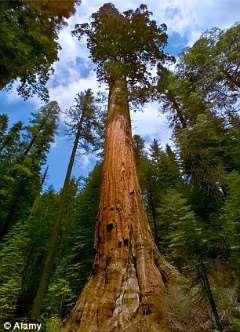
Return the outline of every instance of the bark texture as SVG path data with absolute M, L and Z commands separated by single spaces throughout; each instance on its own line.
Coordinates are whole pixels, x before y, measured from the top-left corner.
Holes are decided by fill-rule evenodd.
M 126 81 L 116 81 L 110 90 L 105 141 L 105 149 L 99 210 L 95 241 L 96 255 L 92 274 L 83 291 L 65 326 L 65 332 L 75 332 L 150 331 L 157 332 L 170 331 L 166 318 L 167 310 L 165 300 L 167 289 L 167 284 L 177 276 L 176 272 L 160 255 L 157 249 L 152 236 L 143 204 L 135 165 Z

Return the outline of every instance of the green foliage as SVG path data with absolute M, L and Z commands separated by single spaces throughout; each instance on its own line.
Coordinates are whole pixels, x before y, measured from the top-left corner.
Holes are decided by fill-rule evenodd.
M 10 83 L 17 79 L 21 80 L 17 91 L 25 98 L 37 94 L 44 100 L 48 99 L 48 92 L 46 86 L 50 73 L 53 70 L 52 65 L 58 58 L 58 52 L 59 46 L 57 42 L 58 37 L 57 33 L 65 18 L 70 16 L 73 12 L 76 1 L 70 0 L 58 2 L 58 6 L 53 6 L 53 2 L 45 1 L 36 1 L 26 0 L 22 1 L 2 0 L 0 3 L 0 42 L 1 46 L 0 53 L 0 73 L 1 71 L 0 90 Z
M 240 332 L 240 320 L 239 319 L 235 319 L 234 322 L 234 328 L 236 332 Z
M 234 223 L 239 223 L 240 217 L 240 208 L 239 204 L 240 194 L 240 174 L 235 171 L 235 172 L 230 173 L 227 178 L 227 182 L 229 189 L 228 197 L 226 201 L 225 202 L 223 209 L 224 209 L 224 214 L 226 219 L 230 220 Z
M 193 187 L 194 192 L 199 195 L 205 200 L 203 204 L 205 204 L 205 216 L 209 213 L 213 213 L 218 205 L 218 201 L 222 199 L 224 194 L 223 190 L 224 174 L 224 165 L 223 161 L 225 152 L 224 147 L 225 144 L 224 139 L 224 129 L 219 121 L 206 116 L 205 114 L 199 114 L 194 125 L 190 128 L 179 130 L 176 135 L 179 148 L 179 152 L 184 172 L 189 178 L 189 180 Z M 196 198 L 195 208 L 200 214 L 200 212 L 197 206 L 198 196 Z
M 214 287 L 217 283 L 216 276 L 208 282 L 208 275 L 214 275 L 211 266 L 216 266 L 221 262 L 226 266 L 230 263 L 233 270 L 239 270 L 239 180 L 239 86 L 239 23 L 225 31 L 214 29 L 203 35 L 192 47 L 187 49 L 181 57 L 174 73 L 164 68 L 159 69 L 159 78 L 157 86 L 157 97 L 161 99 L 164 110 L 170 119 L 173 129 L 173 136 L 177 153 L 177 158 L 184 186 L 167 192 L 157 208 L 157 220 L 161 224 L 157 228 L 160 235 L 158 245 L 180 268 L 194 276 L 192 280 L 193 284 L 203 282 L 203 288 L 218 326 L 222 325 L 216 314 L 219 305 L 219 311 L 223 317 L 227 309 L 223 300 L 227 295 L 216 293 Z M 223 319 L 222 324 L 231 325 L 233 320 L 233 313 L 229 312 L 225 315 L 232 318 Z M 228 303 L 234 303 L 234 297 Z
M 29 225 L 17 224 L 11 231 L 1 244 L 0 251 L 0 319 L 11 319 L 17 307 L 17 302 L 22 290 L 22 281 L 24 269 L 26 269 L 27 256 L 30 238 L 29 239 L 28 226 Z
M 56 331 L 60 332 L 64 331 L 62 330 L 63 326 L 62 322 L 58 317 L 54 317 L 49 319 L 46 321 L 46 332 L 56 332 Z
M 239 96 L 240 83 L 239 78 L 240 71 L 239 70 L 239 59 L 240 43 L 239 39 L 240 25 L 237 24 L 224 31 L 224 30 L 214 28 L 202 35 L 198 41 L 182 55 L 182 58 L 178 67 L 178 70 L 181 77 L 188 77 L 192 90 L 198 90 L 206 101 L 211 103 L 212 106 L 217 108 L 232 107 L 232 104 L 236 101 Z
M 0 151 L 1 156 L 0 167 L 0 180 L 1 190 L 0 194 L 2 198 L 2 208 L 0 214 L 0 234 L 1 238 L 19 219 L 26 219 L 34 200 L 40 189 L 41 183 L 41 168 L 46 161 L 46 157 L 50 147 L 50 143 L 53 141 L 56 129 L 59 108 L 56 102 L 51 102 L 40 109 L 37 113 L 33 113 L 29 125 L 24 128 L 20 122 L 16 124 L 2 135 L 2 148 Z
M 20 287 L 18 291 L 17 304 L 15 309 L 14 316 L 26 317 L 30 309 L 31 303 L 39 280 L 39 276 L 41 271 L 43 258 L 46 253 L 46 245 L 49 234 L 49 229 L 52 223 L 52 221 L 56 213 L 57 199 L 56 194 L 50 190 L 49 191 L 36 199 L 30 213 L 27 218 L 20 221 L 11 230 L 7 238 L 11 237 L 12 232 L 18 229 L 19 225 L 24 228 L 25 233 L 16 231 L 16 235 L 13 236 L 12 240 L 16 241 L 14 237 L 19 237 L 22 239 L 24 247 L 22 249 L 18 247 L 11 249 L 12 254 L 6 254 L 7 259 L 12 260 L 12 264 L 16 264 L 16 268 L 18 268 L 20 273 L 15 273 L 12 278 L 19 277 Z M 8 246 L 7 242 L 3 240 L 3 247 Z M 24 264 L 19 269 L 18 265 L 24 260 Z M 13 256 L 18 259 L 19 263 L 14 260 Z M 11 295 L 11 291 L 9 288 L 9 292 Z
M 228 196 L 223 206 L 221 217 L 220 217 L 222 225 L 222 235 L 225 242 L 228 247 L 230 257 L 231 257 L 238 268 L 240 261 L 240 208 L 239 204 L 240 194 L 240 175 L 236 172 L 232 172 L 227 176 L 228 192 L 229 190 Z
M 43 163 L 46 161 L 46 157 L 48 150 L 49 152 L 50 145 L 54 140 L 54 136 L 56 132 L 60 110 L 57 101 L 52 101 L 44 106 L 36 113 L 32 113 L 32 118 L 29 124 L 26 128 L 27 134 L 26 132 L 24 150 L 23 152 L 24 156 L 31 154 L 31 157 Z
M 148 213 L 151 226 L 155 240 L 161 252 L 165 254 L 168 243 L 166 239 L 168 232 L 168 221 L 166 221 L 159 214 L 158 208 L 164 206 L 165 196 L 169 190 L 173 190 L 184 191 L 184 184 L 175 154 L 167 144 L 165 151 L 161 148 L 158 140 L 154 139 L 150 146 L 149 150 L 146 152 L 143 139 L 139 136 L 135 134 L 134 139 L 134 146 L 137 165 L 137 169 L 144 203 Z
M 87 40 L 93 62 L 97 64 L 97 73 L 100 80 L 107 81 L 110 85 L 117 79 L 126 78 L 128 82 L 129 88 L 139 87 L 146 88 L 150 83 L 152 77 L 151 70 L 156 65 L 165 61 L 168 57 L 164 54 L 163 49 L 167 42 L 166 25 L 164 24 L 157 26 L 156 22 L 150 18 L 151 14 L 148 10 L 146 5 L 142 5 L 134 11 L 129 10 L 121 14 L 112 3 L 108 3 L 100 7 L 99 11 L 93 14 L 90 24 L 77 24 L 73 33 L 80 39 L 83 35 L 87 35 Z
M 159 143 L 155 138 L 150 147 L 150 157 L 151 163 L 153 170 L 153 176 L 155 176 L 156 185 L 158 188 L 158 192 L 162 191 L 163 194 L 166 190 L 172 187 L 178 187 L 181 183 L 181 178 L 179 166 L 176 159 L 176 156 L 169 145 L 166 146 L 166 152 L 161 148 Z
M 22 137 L 22 123 L 18 123 L 14 124 L 11 128 L 8 128 L 8 117 L 4 115 L 1 115 L 0 121 L 0 128 L 1 126 L 0 135 L 0 197 L 1 203 L 0 220 L 0 224 L 3 223 L 4 218 L 6 215 L 6 205 L 10 198 L 11 194 L 9 188 L 13 185 L 14 181 L 14 174 L 10 173 L 12 168 L 16 167 L 17 158 L 21 150 L 22 142 L 21 143 Z
M 91 89 L 86 90 L 86 91 L 78 93 L 74 100 L 74 105 L 70 107 L 66 114 L 66 119 L 67 133 L 72 136 L 78 137 L 78 148 L 88 151 L 91 149 L 97 150 L 101 148 L 102 144 L 103 128 L 103 113 L 97 102 L 97 98 L 95 98 L 93 93 Z
M 70 224 L 65 233 L 62 243 L 60 253 L 57 258 L 56 269 L 52 276 L 44 303 L 45 313 L 52 315 L 58 315 L 65 317 L 66 315 L 74 305 L 80 291 L 84 285 L 91 271 L 94 257 L 94 232 L 98 207 L 99 194 L 100 188 L 100 174 L 101 170 L 100 166 L 96 166 L 94 170 L 79 193 L 74 199 L 75 212 L 71 219 L 65 220 Z
M 50 280 L 44 306 L 44 312 L 47 313 L 60 315 L 62 312 L 62 308 L 66 300 L 71 301 L 73 296 L 71 288 L 66 277 L 68 273 L 70 259 L 67 254 L 65 250 L 66 247 L 65 244 L 66 239 L 71 231 L 76 218 L 76 195 L 78 188 L 78 183 L 72 180 L 69 184 L 65 193 L 64 204 L 64 214 L 61 223 L 60 231 L 59 235 L 60 239 L 56 246 L 58 250 L 56 252 L 53 258 L 53 265 L 48 277 Z M 61 201 L 61 196 L 59 195 L 55 213 L 52 217 L 52 223 L 48 236 L 46 240 L 47 245 L 49 245 L 49 241 L 51 241 L 51 234 L 55 231 L 55 227 L 56 219 L 59 214 L 59 204 Z M 38 281 L 37 290 L 39 289 L 40 281 L 41 283 L 42 274 L 40 273 L 38 277 Z M 48 254 L 48 247 L 47 247 L 44 255 L 43 266 L 45 261 Z M 52 283 L 52 279 L 54 282 Z
M 163 107 L 163 111 L 166 112 L 171 122 L 171 126 L 175 129 L 182 128 L 186 128 L 190 126 L 195 123 L 198 114 L 206 112 L 206 106 L 200 94 L 189 85 L 188 77 L 181 77 L 175 73 L 171 72 L 165 68 L 160 68 L 158 72 L 159 78 L 156 88 L 156 97 L 161 98 L 162 103 Z
M 1 140 L 1 154 L 2 158 L 0 163 L 1 171 L 0 181 L 1 185 L 1 205 L 0 222 L 1 236 L 3 240 L 0 253 L 1 257 L 1 262 L 0 266 L 1 272 L 1 293 L 0 297 L 1 305 L 1 312 L 3 316 L 11 318 L 18 313 L 22 315 L 27 312 L 31 299 L 31 295 L 34 288 L 34 283 L 39 273 L 39 262 L 41 262 L 41 251 L 39 247 L 44 239 L 43 234 L 47 229 L 42 222 L 40 227 L 34 230 L 35 223 L 31 223 L 34 215 L 37 203 L 39 192 L 41 188 L 41 168 L 44 163 L 55 132 L 59 108 L 56 102 L 52 102 L 41 109 L 38 113 L 34 113 L 28 126 L 23 127 L 21 123 L 17 123 L 7 131 L 7 118 L 2 117 L 3 121 Z M 45 251 L 46 241 L 42 243 Z M 35 247 L 39 250 L 35 252 Z M 34 252 L 36 256 L 31 256 Z M 44 209 L 42 205 L 42 214 Z M 49 219 L 45 218 L 44 221 Z
M 227 139 L 226 156 L 226 160 L 231 161 L 228 166 L 229 170 L 229 171 L 234 170 L 240 171 L 240 118 L 239 114 L 230 113 L 228 117 L 228 122 Z
M 186 199 L 182 195 L 174 189 L 170 189 L 163 198 L 161 207 L 157 208 L 158 216 L 158 225 L 159 232 L 164 234 L 160 242 L 162 250 L 172 257 L 172 258 L 178 266 L 182 266 L 187 263 L 186 259 L 189 260 L 189 257 L 195 258 L 200 253 L 202 244 L 204 244 L 204 239 L 201 238 L 202 234 L 201 227 L 197 221 L 196 217 Z
M 145 155 L 144 149 L 145 147 L 145 143 L 143 139 L 140 135 L 134 135 L 133 138 L 133 145 L 135 156 L 136 165 L 139 166 L 139 165 L 141 161 Z

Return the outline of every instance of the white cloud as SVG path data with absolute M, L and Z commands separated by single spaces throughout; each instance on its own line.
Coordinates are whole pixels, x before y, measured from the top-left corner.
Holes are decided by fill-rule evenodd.
M 164 147 L 168 142 L 170 138 L 171 134 L 168 123 L 167 117 L 160 112 L 159 108 L 159 104 L 155 102 L 149 103 L 144 107 L 143 112 L 140 111 L 136 112 L 132 112 L 131 116 L 132 118 L 132 126 L 133 134 L 138 134 L 142 136 L 145 140 L 147 145 L 155 138 L 159 139 Z
M 62 110 L 64 110 L 70 106 L 72 105 L 74 97 L 75 97 L 78 92 L 91 88 L 94 92 L 98 90 L 98 84 L 95 73 L 91 71 L 91 75 L 86 79 L 82 78 L 79 78 L 75 80 L 73 79 L 67 86 L 63 85 L 58 85 L 55 87 L 50 89 L 50 96 L 51 100 L 56 100 L 59 104 Z
M 192 44 L 199 36 L 203 32 L 208 28 L 214 26 L 219 26 L 224 28 L 234 23 L 240 16 L 240 4 L 238 0 L 177 0 L 164 0 L 160 1 L 154 0 L 148 0 L 147 3 L 150 10 L 154 12 L 154 17 L 158 23 L 167 22 L 169 34 L 175 32 L 186 38 L 188 44 Z M 97 10 L 104 2 L 97 0 L 83 0 L 74 16 L 69 19 L 68 25 L 60 32 L 59 39 L 62 49 L 59 54 L 59 61 L 55 65 L 55 73 L 49 83 L 51 97 L 59 100 L 61 107 L 68 107 L 75 93 L 88 87 L 97 88 L 98 84 L 95 82 L 96 76 L 91 72 L 89 77 L 84 78 L 80 68 L 77 64 L 77 58 L 79 57 L 85 60 L 90 67 L 89 52 L 86 47 L 85 43 L 80 42 L 70 34 L 76 23 L 82 23 L 87 22 L 91 14 Z M 124 1 L 116 0 L 112 3 L 121 10 L 125 10 L 138 7 L 143 1 L 130 0 Z
M 162 0 L 157 6 L 155 1 L 150 1 L 158 14 L 158 18 L 167 24 L 169 33 L 176 32 L 187 38 L 189 46 L 206 30 L 216 26 L 221 28 L 225 28 L 233 24 L 239 20 L 240 16 L 240 5 L 239 0 L 166 0 Z
M 91 171 L 92 171 L 93 167 L 93 165 L 95 165 L 97 161 L 97 158 L 94 153 L 89 153 L 87 154 L 82 154 L 77 156 L 74 166 L 74 173 L 77 174 L 81 173 L 82 176 L 88 176 Z
M 2 92 L 5 98 L 5 103 L 6 101 L 7 105 L 11 105 L 12 107 L 13 108 L 23 101 L 23 97 L 18 94 L 17 89 L 17 88 L 19 84 L 17 80 L 15 83 L 14 81 L 12 88 L 9 90 L 3 90 L 3 92 Z M 28 103 L 31 104 L 31 105 L 33 109 L 38 108 L 42 105 L 42 103 L 37 96 L 35 96 L 28 99 Z

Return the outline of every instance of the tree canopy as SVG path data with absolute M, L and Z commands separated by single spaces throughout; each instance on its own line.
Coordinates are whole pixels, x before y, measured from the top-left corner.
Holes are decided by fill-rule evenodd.
M 50 74 L 53 69 L 52 64 L 58 60 L 58 52 L 59 48 L 58 39 L 58 32 L 61 26 L 65 23 L 67 18 L 74 13 L 75 7 L 81 1 L 71 0 L 59 1 L 56 7 L 55 1 L 9 0 L 4 0 L 0 2 L 0 42 L 1 46 L 0 53 L 0 89 L 13 84 L 16 79 L 19 79 L 18 93 L 25 98 L 36 94 L 46 101 L 48 98 L 48 93 L 46 85 Z
M 80 39 L 83 35 L 87 35 L 87 41 L 92 60 L 97 66 L 97 73 L 100 80 L 107 81 L 110 85 L 116 78 L 123 77 L 127 79 L 128 85 L 130 90 L 137 87 L 146 90 L 146 86 L 152 83 L 153 76 L 151 69 L 159 64 L 171 59 L 163 52 L 167 42 L 167 36 L 166 32 L 167 28 L 165 24 L 157 25 L 156 21 L 151 19 L 152 13 L 148 10 L 146 5 L 142 5 L 135 10 L 131 10 L 121 13 L 116 8 L 112 3 L 106 3 L 97 12 L 92 15 L 90 23 L 80 24 L 76 25 L 74 32 L 72 33 Z

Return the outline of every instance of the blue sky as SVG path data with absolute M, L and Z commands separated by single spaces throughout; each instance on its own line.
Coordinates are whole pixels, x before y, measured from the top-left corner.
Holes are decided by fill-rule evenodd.
M 167 48 L 168 52 L 176 56 L 182 52 L 186 46 L 191 46 L 204 31 L 215 26 L 222 28 L 226 28 L 240 20 L 240 0 L 151 0 L 145 1 L 127 0 L 117 0 L 111 2 L 120 10 L 134 9 L 144 2 L 153 13 L 153 17 L 159 23 L 166 23 L 168 27 L 169 42 Z M 68 25 L 60 32 L 59 41 L 62 48 L 59 54 L 59 61 L 54 65 L 55 71 L 48 83 L 51 99 L 57 101 L 63 111 L 70 106 L 76 94 L 80 91 L 90 88 L 97 92 L 99 85 L 85 43 L 81 43 L 71 36 L 71 31 L 75 24 L 87 22 L 90 15 L 105 2 L 97 0 L 83 0 L 81 5 L 74 16 L 69 19 Z M 164 146 L 171 136 L 166 117 L 160 113 L 158 104 L 150 103 L 144 106 L 144 112 L 136 112 L 132 114 L 132 120 L 133 132 L 141 135 L 148 141 L 154 138 L 159 138 Z M 47 185 L 53 184 L 56 189 L 61 188 L 71 148 L 71 141 L 67 138 L 63 138 L 61 127 L 51 150 L 48 158 L 49 172 Z M 9 92 L 0 92 L 0 113 L 8 113 L 11 124 L 19 120 L 27 122 L 31 112 L 41 106 L 41 101 L 36 97 L 25 101 L 17 95 L 16 90 Z M 78 156 L 75 163 L 73 175 L 77 176 L 82 175 L 86 176 L 93 167 L 95 159 L 92 155 Z

